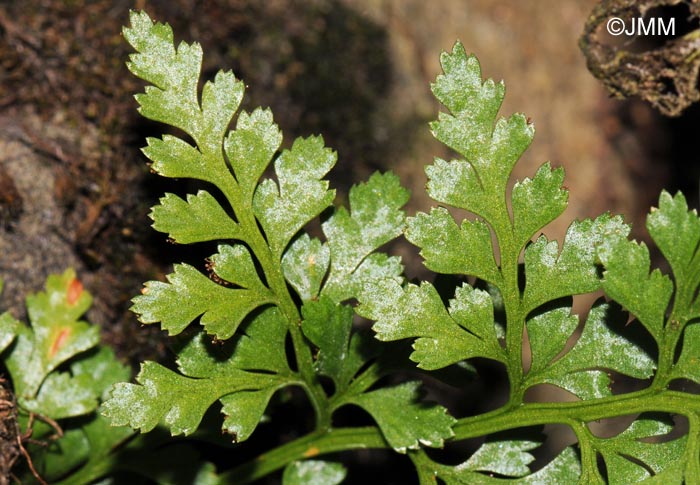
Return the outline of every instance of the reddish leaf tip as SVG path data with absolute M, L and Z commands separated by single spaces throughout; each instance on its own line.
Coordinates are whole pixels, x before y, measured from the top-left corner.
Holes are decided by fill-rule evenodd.
M 67 303 L 71 306 L 75 305 L 82 294 L 83 290 L 83 286 L 81 282 L 77 278 L 73 278 L 69 283 L 68 286 L 66 298 Z

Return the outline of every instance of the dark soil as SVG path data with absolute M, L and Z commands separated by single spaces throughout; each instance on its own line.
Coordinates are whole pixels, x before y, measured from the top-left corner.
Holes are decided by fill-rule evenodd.
M 20 455 L 19 443 L 20 435 L 17 420 L 17 413 L 16 402 L 12 392 L 4 379 L 0 379 L 0 485 L 6 485 L 11 482 L 9 480 L 12 468 Z

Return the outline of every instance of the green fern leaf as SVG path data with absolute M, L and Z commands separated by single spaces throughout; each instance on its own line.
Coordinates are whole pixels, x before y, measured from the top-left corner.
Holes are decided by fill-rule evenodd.
M 661 338 L 665 319 L 665 315 L 673 290 L 673 285 L 670 279 L 658 270 L 649 273 L 650 262 L 648 249 L 644 243 L 639 244 L 625 239 L 621 239 L 613 243 L 599 248 L 599 256 L 605 267 L 603 286 L 605 292 L 633 313 L 658 342 Z
M 359 289 L 357 282 L 369 271 L 358 268 L 373 251 L 400 235 L 404 227 L 405 216 L 401 208 L 408 200 L 409 192 L 400 185 L 397 176 L 388 173 L 383 175 L 376 173 L 366 182 L 352 187 L 349 194 L 350 212 L 341 207 L 323 224 L 323 231 L 327 238 L 331 256 L 331 265 L 328 278 L 322 293 L 336 301 L 343 301 L 356 295 Z M 369 273 L 371 277 L 399 277 L 402 270 L 398 261 L 383 259 L 373 259 L 373 268 Z
M 421 248 L 421 255 L 425 260 L 425 266 L 436 272 L 448 274 L 469 274 L 494 284 L 498 286 L 502 284 L 502 277 L 496 264 L 491 241 L 491 234 L 487 225 L 480 221 L 464 221 L 459 228 L 447 210 L 443 208 L 435 208 L 428 214 L 419 214 L 413 218 L 409 218 L 406 236 L 409 241 Z
M 557 309 L 543 315 L 547 327 L 541 324 L 527 326 L 532 338 L 533 363 L 530 378 L 532 383 L 551 383 L 568 390 L 582 399 L 600 398 L 611 395 L 609 370 L 640 379 L 645 379 L 651 376 L 655 368 L 655 361 L 633 327 L 626 327 L 627 317 L 618 306 L 599 301 L 591 310 L 581 335 L 572 349 L 551 365 L 544 367 L 541 362 L 563 350 L 565 342 L 561 333 L 557 340 L 561 347 L 549 347 L 544 341 L 553 337 L 550 328 L 567 327 L 573 331 L 576 327 L 573 320 L 568 316 L 570 308 Z
M 373 328 L 380 340 L 394 340 L 417 337 L 411 359 L 417 362 L 419 367 L 427 369 L 437 369 L 473 357 L 484 357 L 496 360 L 505 360 L 498 340 L 493 322 L 493 307 L 488 293 L 465 286 L 458 289 L 447 311 L 434 287 L 428 283 L 417 286 L 410 284 L 403 288 L 393 280 L 367 282 L 361 294 L 362 305 L 357 310 L 363 316 L 376 321 Z
M 374 418 L 390 446 L 400 452 L 404 452 L 408 449 L 418 449 L 419 444 L 431 447 L 442 447 L 444 440 L 450 438 L 454 435 L 452 428 L 456 420 L 450 416 L 442 406 L 428 405 L 419 402 L 419 382 L 407 382 L 394 387 L 383 388 L 353 397 L 350 402 L 363 408 Z M 408 421 L 412 422 L 410 428 L 401 424 Z
M 172 335 L 182 332 L 192 321 L 201 316 L 200 323 L 208 332 L 220 339 L 228 339 L 233 335 L 241 322 L 252 310 L 264 304 L 274 301 L 272 295 L 258 282 L 251 288 L 228 288 L 214 282 L 189 265 L 176 265 L 174 273 L 168 275 L 168 283 L 153 281 L 146 283 L 142 295 L 133 298 L 132 311 L 138 314 L 142 323 L 161 323 L 161 327 Z
M 154 222 L 153 227 L 157 230 L 168 234 L 174 242 L 185 244 L 196 242 L 224 239 L 240 239 L 241 233 L 238 224 L 233 221 L 212 195 L 201 189 L 196 195 L 188 194 L 186 201 L 173 194 L 167 194 L 160 200 L 160 204 L 153 207 L 149 215 Z
M 540 236 L 535 242 L 526 248 L 524 255 L 527 279 L 523 299 L 524 310 L 529 312 L 543 304 L 566 296 L 593 292 L 601 287 L 597 264 L 598 260 L 597 248 L 605 241 L 615 238 L 626 237 L 630 228 L 624 224 L 621 218 L 602 215 L 594 220 L 574 221 L 567 231 L 562 248 L 560 253 L 557 242 L 548 242 L 544 236 Z
M 274 254 L 280 257 L 290 240 L 305 224 L 318 215 L 331 204 L 335 195 L 335 190 L 328 190 L 328 182 L 320 179 L 333 167 L 336 161 L 336 154 L 323 146 L 323 140 L 319 137 L 296 140 L 291 150 L 283 152 L 275 164 L 279 185 L 270 179 L 266 180 L 259 185 L 253 200 L 255 213 L 268 237 L 270 246 Z

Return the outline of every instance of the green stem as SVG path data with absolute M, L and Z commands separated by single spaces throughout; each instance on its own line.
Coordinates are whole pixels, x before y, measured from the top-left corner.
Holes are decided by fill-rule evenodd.
M 523 372 L 522 349 L 524 322 L 524 316 L 522 316 L 520 291 L 518 283 L 518 261 L 520 250 L 513 243 L 512 227 L 508 218 L 508 225 L 497 232 L 500 247 L 501 259 L 501 272 L 503 279 L 503 286 L 502 291 L 507 321 L 506 334 L 506 349 L 508 361 L 507 367 L 510 389 L 509 402 L 512 406 L 522 401 L 523 387 Z
M 684 329 L 688 323 L 688 317 L 693 314 L 691 309 L 694 295 L 700 278 L 700 266 L 694 258 L 691 262 L 689 268 L 683 268 L 673 272 L 677 275 L 675 283 L 676 289 L 673 299 L 672 310 L 665 324 L 659 350 L 658 367 L 652 387 L 659 389 L 667 387 L 670 382 L 677 377 L 672 371 L 675 363 L 676 350 Z
M 613 417 L 637 414 L 653 410 L 672 414 L 687 415 L 691 413 L 700 413 L 700 396 L 676 391 L 657 391 L 643 390 L 636 392 L 594 400 L 556 403 L 527 403 L 514 408 L 506 407 L 481 415 L 460 419 L 453 429 L 456 440 L 466 439 L 514 428 L 514 422 L 519 427 L 524 427 L 556 423 L 569 424 L 573 421 L 589 422 Z
M 330 427 L 331 419 L 330 412 L 327 405 L 327 397 L 314 370 L 311 350 L 305 340 L 301 330 L 301 316 L 298 309 L 291 296 L 279 264 L 276 263 L 272 253 L 263 238 L 253 216 L 251 210 L 244 226 L 249 236 L 249 243 L 254 249 L 267 280 L 268 285 L 278 299 L 278 305 L 287 320 L 290 333 L 292 339 L 297 367 L 302 378 L 306 383 L 307 394 L 315 411 L 317 420 L 317 428 L 325 429 Z
M 696 485 L 700 483 L 700 441 L 697 436 L 700 435 L 700 415 L 693 413 L 688 415 L 689 425 L 687 445 L 684 455 L 686 460 L 685 477 L 685 483 L 689 485 Z
M 509 404 L 513 406 L 522 401 L 523 389 L 523 373 L 522 349 L 524 322 L 518 278 L 518 261 L 522 249 L 515 240 L 514 225 L 507 206 L 506 191 L 506 186 L 483 188 L 492 192 L 493 196 L 497 198 L 497 208 L 492 211 L 489 217 L 484 217 L 494 231 L 498 244 L 500 256 L 500 273 L 502 280 L 498 286 L 503 298 L 507 322 L 506 331 L 506 338 L 507 370 L 510 389 Z
M 657 368 L 653 382 L 651 387 L 658 390 L 665 389 L 668 385 L 675 377 L 673 371 L 676 349 L 684 326 L 686 322 L 679 322 L 673 312 L 664 328 L 659 348 L 659 354 Z
M 241 484 L 250 483 L 284 467 L 289 463 L 329 453 L 357 449 L 366 449 L 389 448 L 379 429 L 372 427 L 361 427 L 359 428 L 341 428 L 315 432 L 280 446 L 262 455 L 251 461 L 220 475 L 220 483 Z
M 413 463 L 417 472 L 419 481 L 419 485 L 436 485 L 438 473 L 434 466 L 434 462 L 432 462 L 422 449 L 408 454 Z
M 485 414 L 460 419 L 453 429 L 455 441 L 484 436 L 516 427 L 524 427 L 557 423 L 571 426 L 577 434 L 582 432 L 583 423 L 614 417 L 637 414 L 651 410 L 688 416 L 691 422 L 691 430 L 700 430 L 700 397 L 682 392 L 645 390 L 632 393 L 593 400 L 555 403 L 534 403 L 522 404 L 516 407 L 507 406 Z M 309 458 L 328 453 L 356 449 L 390 448 L 376 427 L 358 428 L 340 428 L 313 433 L 281 446 L 224 474 L 224 483 L 249 483 L 281 468 L 292 461 Z M 700 454 L 697 445 L 691 452 Z M 582 449 L 582 458 L 591 459 L 587 456 Z
M 306 385 L 304 386 L 316 416 L 316 425 L 318 429 L 325 429 L 330 426 L 331 418 L 327 403 L 327 396 L 320 383 L 314 370 L 311 350 L 307 344 L 301 331 L 301 315 L 290 293 L 280 265 L 276 260 L 262 234 L 254 215 L 250 194 L 244 197 L 239 186 L 230 178 L 225 178 L 230 183 L 222 184 L 221 188 L 237 218 L 245 241 L 249 244 L 259 263 L 265 276 L 268 286 L 277 298 L 277 304 L 287 321 L 292 341 L 298 371 Z
M 596 450 L 592 444 L 594 440 L 590 431 L 584 422 L 574 422 L 569 425 L 575 433 L 580 446 L 582 471 L 580 483 L 602 483 L 604 482 L 597 464 L 597 454 Z

